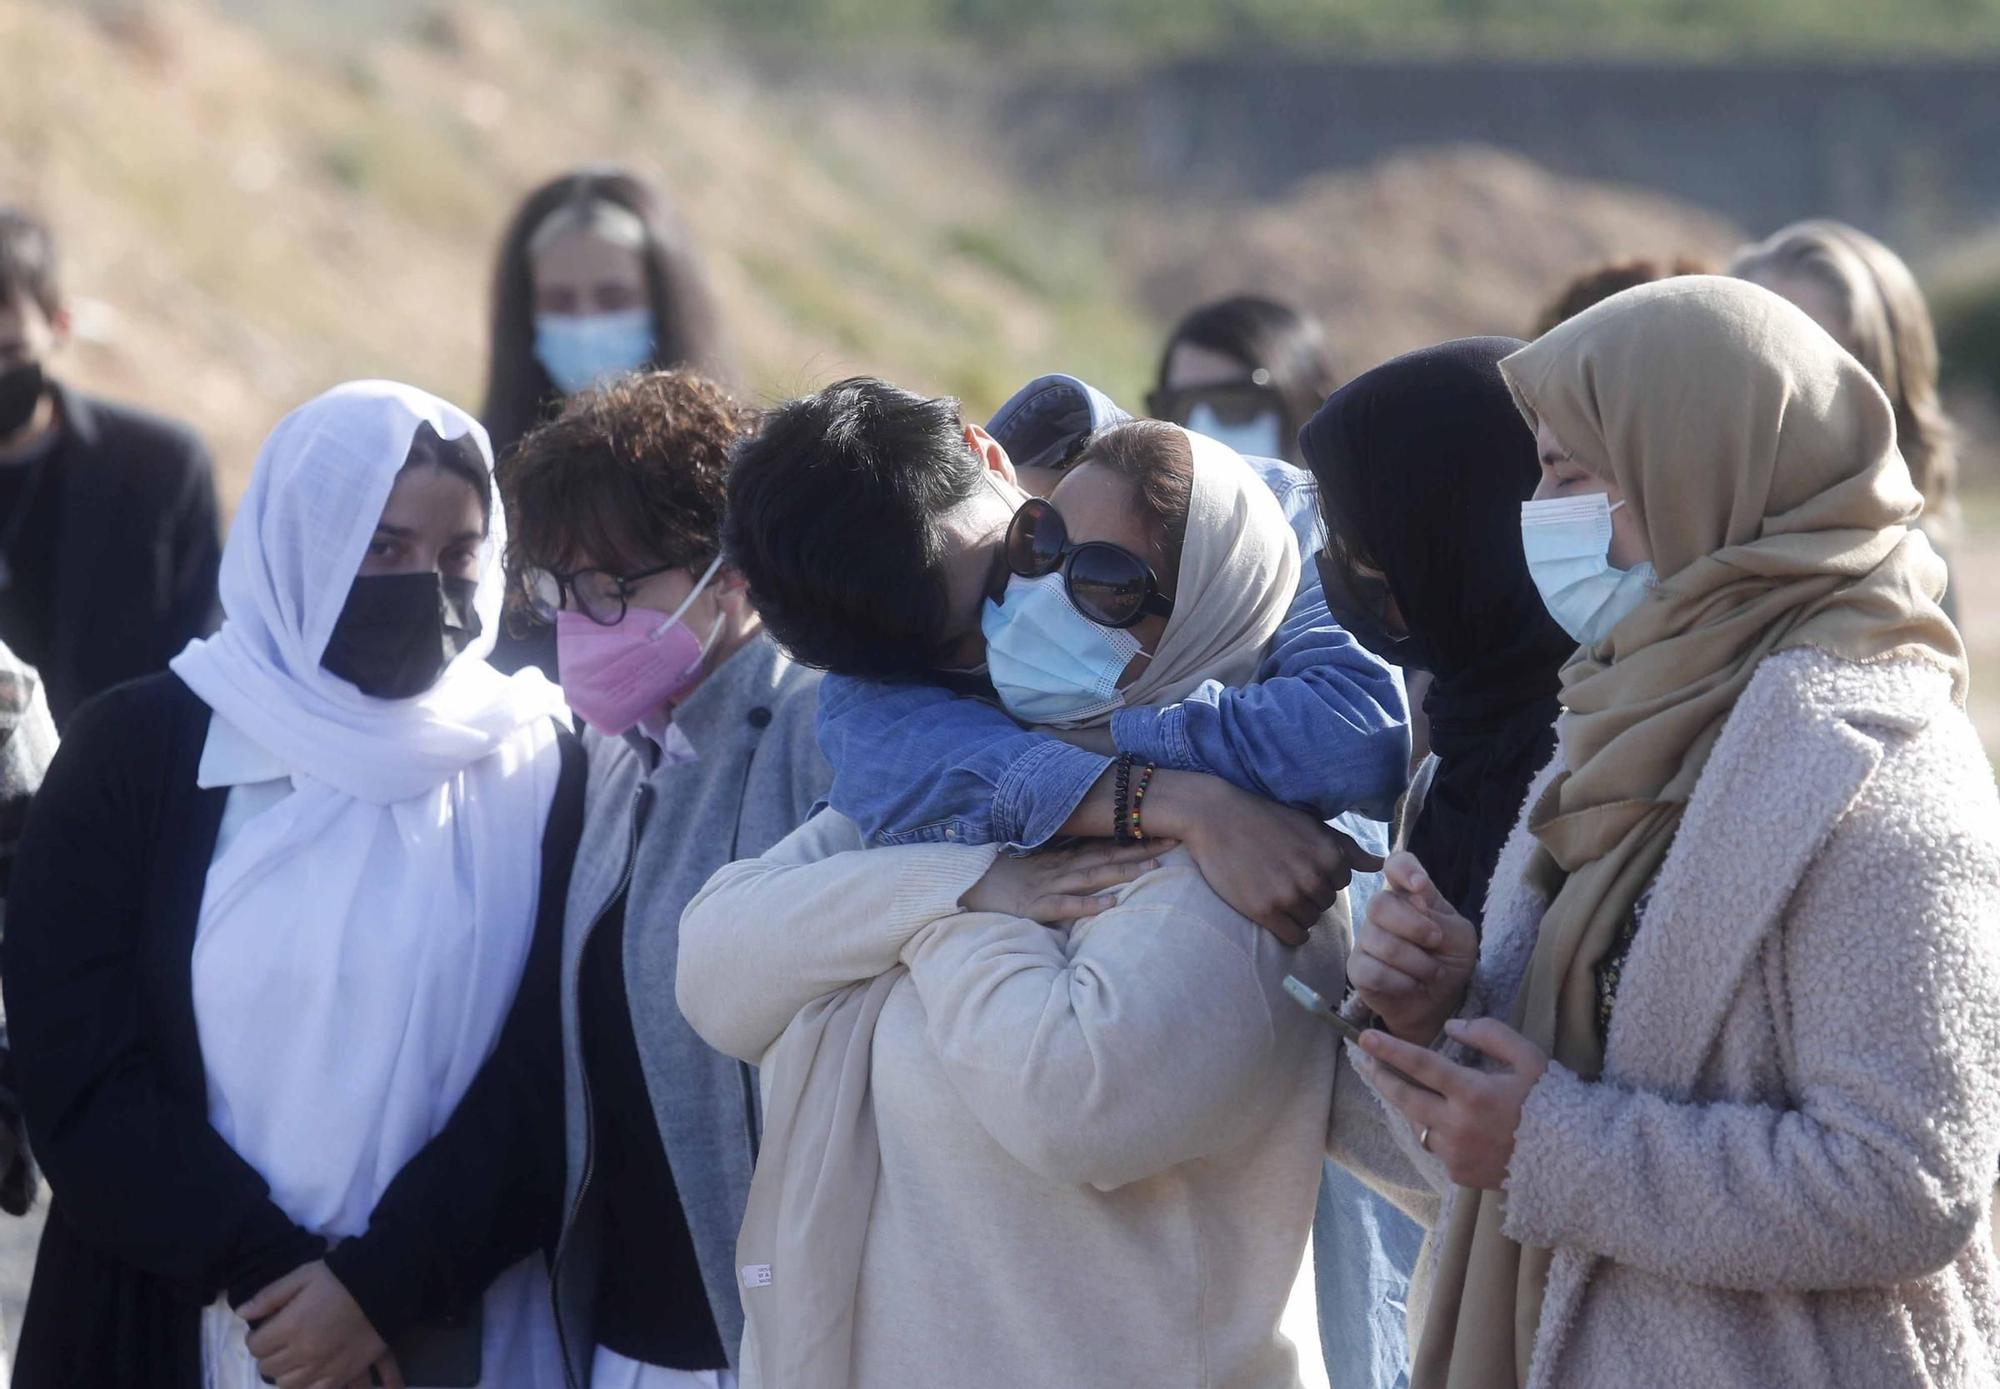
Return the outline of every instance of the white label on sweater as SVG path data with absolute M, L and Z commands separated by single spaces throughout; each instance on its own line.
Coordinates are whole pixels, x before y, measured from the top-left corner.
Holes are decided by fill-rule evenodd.
M 772 1285 L 772 1270 L 770 1265 L 752 1265 L 741 1268 L 741 1277 L 746 1288 L 762 1288 Z

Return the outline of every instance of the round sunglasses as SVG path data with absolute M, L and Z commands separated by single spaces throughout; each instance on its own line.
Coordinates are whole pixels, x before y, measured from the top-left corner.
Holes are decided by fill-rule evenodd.
M 1174 602 L 1160 591 L 1157 577 L 1148 561 L 1119 545 L 1098 541 L 1071 543 L 1062 515 L 1046 499 L 1032 498 L 1016 511 L 1005 540 L 1005 559 L 1011 573 L 1030 580 L 1060 571 L 1071 603 L 1088 620 L 1109 628 L 1130 628 L 1148 615 L 1171 616 Z

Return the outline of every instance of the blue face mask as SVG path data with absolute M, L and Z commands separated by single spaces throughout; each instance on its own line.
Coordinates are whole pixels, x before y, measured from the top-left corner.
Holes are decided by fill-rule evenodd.
M 639 309 L 583 315 L 536 314 L 534 353 L 556 386 L 566 395 L 574 395 L 606 379 L 642 368 L 649 362 L 655 346 L 651 310 Z
M 1129 630 L 1102 627 L 1081 615 L 1069 601 L 1060 572 L 1033 579 L 1012 577 L 1001 602 L 986 601 L 982 616 L 989 678 L 1007 711 L 1029 725 L 1077 722 L 1119 707 L 1123 700 L 1116 683 L 1141 645 Z
M 1265 411 L 1240 424 L 1224 424 L 1211 406 L 1204 402 L 1195 404 L 1190 410 L 1185 428 L 1217 440 L 1245 457 L 1280 459 L 1284 458 L 1281 420 L 1276 412 Z
M 1607 557 L 1612 536 L 1612 506 L 1603 493 L 1584 496 L 1524 502 L 1520 511 L 1524 551 L 1531 576 L 1553 619 L 1581 644 L 1593 647 L 1637 607 L 1659 580 L 1649 561 L 1624 571 L 1611 566 Z

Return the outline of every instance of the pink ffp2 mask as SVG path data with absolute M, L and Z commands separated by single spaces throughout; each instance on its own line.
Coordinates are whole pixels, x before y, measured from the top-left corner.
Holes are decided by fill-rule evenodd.
M 719 557 L 673 614 L 631 607 L 616 625 L 602 626 L 580 613 L 565 610 L 557 615 L 557 656 L 562 688 L 568 705 L 593 728 L 606 735 L 620 735 L 663 706 L 678 700 L 701 679 L 703 658 L 724 621 L 720 614 L 705 640 L 696 637 L 683 620 L 686 610 L 705 588 L 720 565 Z

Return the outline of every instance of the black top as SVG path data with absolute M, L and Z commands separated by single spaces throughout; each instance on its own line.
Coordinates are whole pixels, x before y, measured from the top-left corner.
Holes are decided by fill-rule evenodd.
M 21 661 L 38 670 L 46 666 L 54 655 L 56 627 L 54 603 L 58 551 L 57 536 L 61 484 L 56 456 L 62 447 L 60 426 L 27 457 L 0 464 L 0 638 Z
M 200 1381 L 199 1312 L 221 1292 L 240 1303 L 275 1278 L 324 1253 L 324 1241 L 299 1227 L 271 1200 L 265 1180 L 210 1128 L 190 980 L 198 913 L 228 790 L 195 785 L 211 711 L 174 675 L 158 675 L 117 688 L 79 710 L 36 799 L 13 872 L 0 964 L 21 1098 L 32 1143 L 54 1193 L 15 1357 L 15 1389 L 116 1385 L 124 1389 L 196 1389 Z M 461 1307 L 498 1273 L 545 1242 L 558 1217 L 561 1170 L 560 1081 L 495 1074 L 490 1061 L 474 1087 L 539 1085 L 549 1112 L 515 1132 L 463 1134 L 467 1104 L 389 1186 L 366 1233 L 325 1256 L 381 1334 L 392 1338 L 417 1320 Z M 517 1026 L 554 1026 L 563 903 L 582 812 L 584 762 L 578 744 L 564 733 L 562 776 L 543 842 L 542 897 L 520 996 L 543 1006 L 515 1008 L 495 1054 L 559 1055 L 554 1037 L 541 1048 L 504 1046 Z
M 1477 924 L 1498 854 L 1519 815 L 1528 784 L 1552 756 L 1560 670 L 1577 645 L 1550 617 L 1525 565 L 1518 509 L 1538 485 L 1535 439 L 1497 368 L 1500 360 L 1526 344 L 1506 338 L 1474 338 L 1412 352 L 1368 371 L 1333 394 L 1300 434 L 1304 456 L 1319 482 L 1332 535 L 1384 574 L 1412 638 L 1389 659 L 1428 671 L 1435 677 L 1424 704 L 1437 763 L 1431 790 L 1406 841 L 1449 902 Z
M 624 974 L 625 897 L 622 893 L 595 927 L 582 956 L 580 987 L 581 1036 L 594 1118 L 591 1176 L 603 1205 L 603 1244 L 595 1323 L 597 1343 L 642 1364 L 687 1371 L 726 1369 L 729 1365 L 709 1305 L 692 1240 L 654 1114 L 635 1037 Z
M 554 624 L 541 623 L 516 631 L 511 623 L 505 623 L 497 639 L 490 663 L 507 675 L 531 667 L 539 669 L 552 682 L 559 683 L 556 632 Z
M 55 561 L 43 609 L 17 634 L 0 616 L 0 637 L 39 669 L 59 728 L 86 699 L 119 683 L 159 671 L 193 639 L 214 629 L 221 538 L 210 456 L 189 430 L 158 417 L 84 396 L 59 384 L 53 387 L 61 420 L 58 446 L 47 462 L 54 522 L 47 531 Z M 31 655 L 36 629 L 46 633 L 39 656 Z

